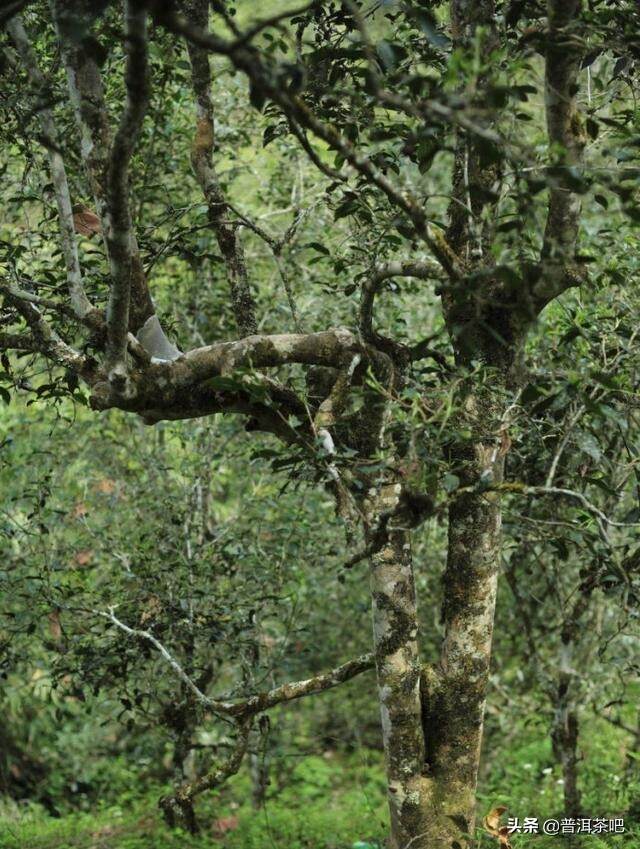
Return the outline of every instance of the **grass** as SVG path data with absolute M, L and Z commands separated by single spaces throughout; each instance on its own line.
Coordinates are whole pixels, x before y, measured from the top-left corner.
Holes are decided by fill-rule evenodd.
M 300 761 L 290 778 L 288 786 L 257 812 L 250 804 L 250 783 L 247 775 L 241 775 L 221 792 L 212 795 L 199 810 L 203 833 L 198 837 L 166 829 L 155 803 L 167 788 L 151 788 L 145 798 L 126 805 L 105 806 L 92 813 L 71 813 L 59 819 L 52 818 L 36 806 L 6 806 L 0 813 L 0 849 L 336 849 L 360 844 L 376 846 L 386 832 L 387 824 L 383 777 L 379 768 L 348 760 L 337 763 L 335 758 L 312 756 Z M 232 827 L 223 835 L 219 833 L 225 822 Z
M 289 774 L 284 789 L 271 788 L 264 808 L 252 809 L 250 777 L 245 771 L 218 792 L 201 801 L 198 808 L 203 833 L 196 837 L 165 827 L 157 808 L 157 800 L 168 788 L 148 786 L 141 797 L 134 774 L 123 772 L 122 786 L 111 788 L 111 802 L 98 805 L 91 813 L 72 811 L 55 820 L 38 806 L 0 805 L 0 849 L 372 849 L 383 846 L 388 826 L 384 779 L 380 753 L 364 751 L 348 756 L 331 752 L 302 757 Z M 512 836 L 513 849 L 640 849 L 640 782 L 623 773 L 624 752 L 618 731 L 606 724 L 591 727 L 585 737 L 582 776 L 584 807 L 593 816 L 624 816 L 626 834 L 576 837 L 520 834 Z M 480 815 L 499 804 L 507 805 L 509 816 L 536 816 L 541 821 L 562 816 L 562 783 L 557 768 L 553 766 L 549 744 L 541 728 L 530 725 L 491 763 L 479 796 Z M 497 841 L 485 834 L 479 834 L 479 849 L 499 849 Z

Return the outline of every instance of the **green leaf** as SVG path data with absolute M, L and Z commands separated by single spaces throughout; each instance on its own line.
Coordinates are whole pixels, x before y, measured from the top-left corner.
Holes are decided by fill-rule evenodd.
M 446 492 L 450 493 L 454 491 L 459 487 L 460 483 L 460 478 L 456 475 L 450 473 L 446 473 L 443 479 L 443 486 Z

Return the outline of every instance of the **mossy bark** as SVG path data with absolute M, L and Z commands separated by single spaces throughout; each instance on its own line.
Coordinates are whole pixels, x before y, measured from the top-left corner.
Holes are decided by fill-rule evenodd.
M 415 589 L 409 535 L 406 529 L 390 527 L 384 546 L 371 557 L 371 587 L 374 645 L 383 740 L 386 765 L 388 797 L 391 821 L 391 849 L 398 849 L 410 845 L 416 849 L 426 849 L 428 844 L 419 838 L 424 825 L 424 740 L 421 721 L 420 666 L 417 641 L 418 625 Z M 383 488 L 376 502 L 373 515 L 396 510 L 400 497 L 400 484 L 393 484 Z
M 447 571 L 448 590 L 454 599 L 447 612 L 447 633 L 443 647 L 441 670 L 421 668 L 417 642 L 418 617 L 408 531 L 400 528 L 390 530 L 386 545 L 372 557 L 371 576 L 375 654 L 391 824 L 389 849 L 469 849 L 474 827 L 476 785 L 485 697 L 488 675 L 497 570 L 497 547 L 499 536 L 499 512 L 496 505 L 479 504 L 475 497 L 456 506 L 460 520 L 453 523 L 450 539 L 452 553 Z M 472 531 L 464 531 L 472 522 Z

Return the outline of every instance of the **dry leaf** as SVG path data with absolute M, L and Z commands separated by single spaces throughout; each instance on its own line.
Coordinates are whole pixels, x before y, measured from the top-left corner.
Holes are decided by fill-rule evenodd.
M 504 806 L 498 806 L 491 810 L 484 818 L 483 823 L 486 830 L 491 835 L 496 837 L 499 835 L 500 821 L 501 816 L 506 812 L 507 808 Z
M 89 511 L 87 506 L 82 502 L 77 502 L 74 507 L 71 515 L 75 518 L 81 518 L 85 516 Z
M 82 204 L 77 204 L 73 206 L 73 219 L 76 232 L 81 235 L 91 237 L 93 234 L 101 232 L 101 223 L 99 217 L 86 206 Z
M 86 566 L 92 562 L 93 556 L 93 551 L 88 549 L 84 550 L 80 550 L 75 554 L 74 559 L 75 563 L 79 566 Z
M 215 820 L 212 826 L 212 832 L 215 837 L 223 837 L 228 832 L 237 828 L 239 823 L 238 817 L 234 816 L 227 817 L 223 817 Z
M 107 495 L 111 495 L 115 491 L 117 484 L 113 479 L 107 478 L 103 478 L 96 483 L 96 490 L 101 493 Z

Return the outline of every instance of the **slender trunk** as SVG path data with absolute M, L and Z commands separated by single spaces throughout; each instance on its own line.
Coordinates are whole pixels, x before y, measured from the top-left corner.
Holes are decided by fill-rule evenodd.
M 374 642 L 383 742 L 385 755 L 391 825 L 390 849 L 427 849 L 430 845 L 426 839 L 427 817 L 425 803 L 428 798 L 428 783 L 423 774 L 425 757 L 421 712 L 420 679 L 421 673 L 417 642 L 418 624 L 414 578 L 408 530 L 398 528 L 389 528 L 386 544 L 371 557 L 371 587 Z M 401 487 L 392 485 L 382 489 L 379 510 L 396 510 Z
M 269 783 L 269 766 L 267 752 L 252 752 L 250 756 L 251 796 L 252 806 L 254 810 L 259 810 L 264 806 L 267 790 Z
M 562 740 L 561 761 L 564 784 L 564 808 L 566 817 L 578 818 L 581 814 L 581 796 L 578 783 L 578 765 L 579 759 L 577 747 L 579 735 L 579 724 L 577 711 L 573 705 L 573 709 L 567 710 L 563 723 L 563 733 Z
M 578 711 L 573 683 L 573 673 L 571 667 L 571 662 L 573 651 L 573 642 L 563 642 L 560 668 L 554 698 L 554 714 L 551 734 L 554 757 L 561 767 L 563 779 L 564 809 L 565 816 L 576 818 L 581 816 L 581 797 L 578 784 L 578 742 L 579 728 Z
M 444 590 L 443 616 L 445 633 L 440 655 L 439 679 L 425 696 L 425 728 L 429 773 L 434 779 L 436 796 L 440 812 L 458 827 L 457 841 L 462 845 L 473 836 L 475 825 L 475 800 L 490 663 L 501 543 L 501 512 L 496 493 L 481 491 L 484 483 L 498 483 L 502 480 L 506 440 L 501 439 L 499 406 L 495 399 L 470 393 L 465 404 L 476 439 L 456 452 L 456 471 L 464 488 L 475 487 L 476 491 L 463 494 L 454 499 L 449 510 L 447 565 L 443 578 Z
M 636 729 L 632 741 L 627 750 L 624 773 L 625 777 L 630 780 L 640 772 L 640 712 L 639 710 L 636 721 Z

